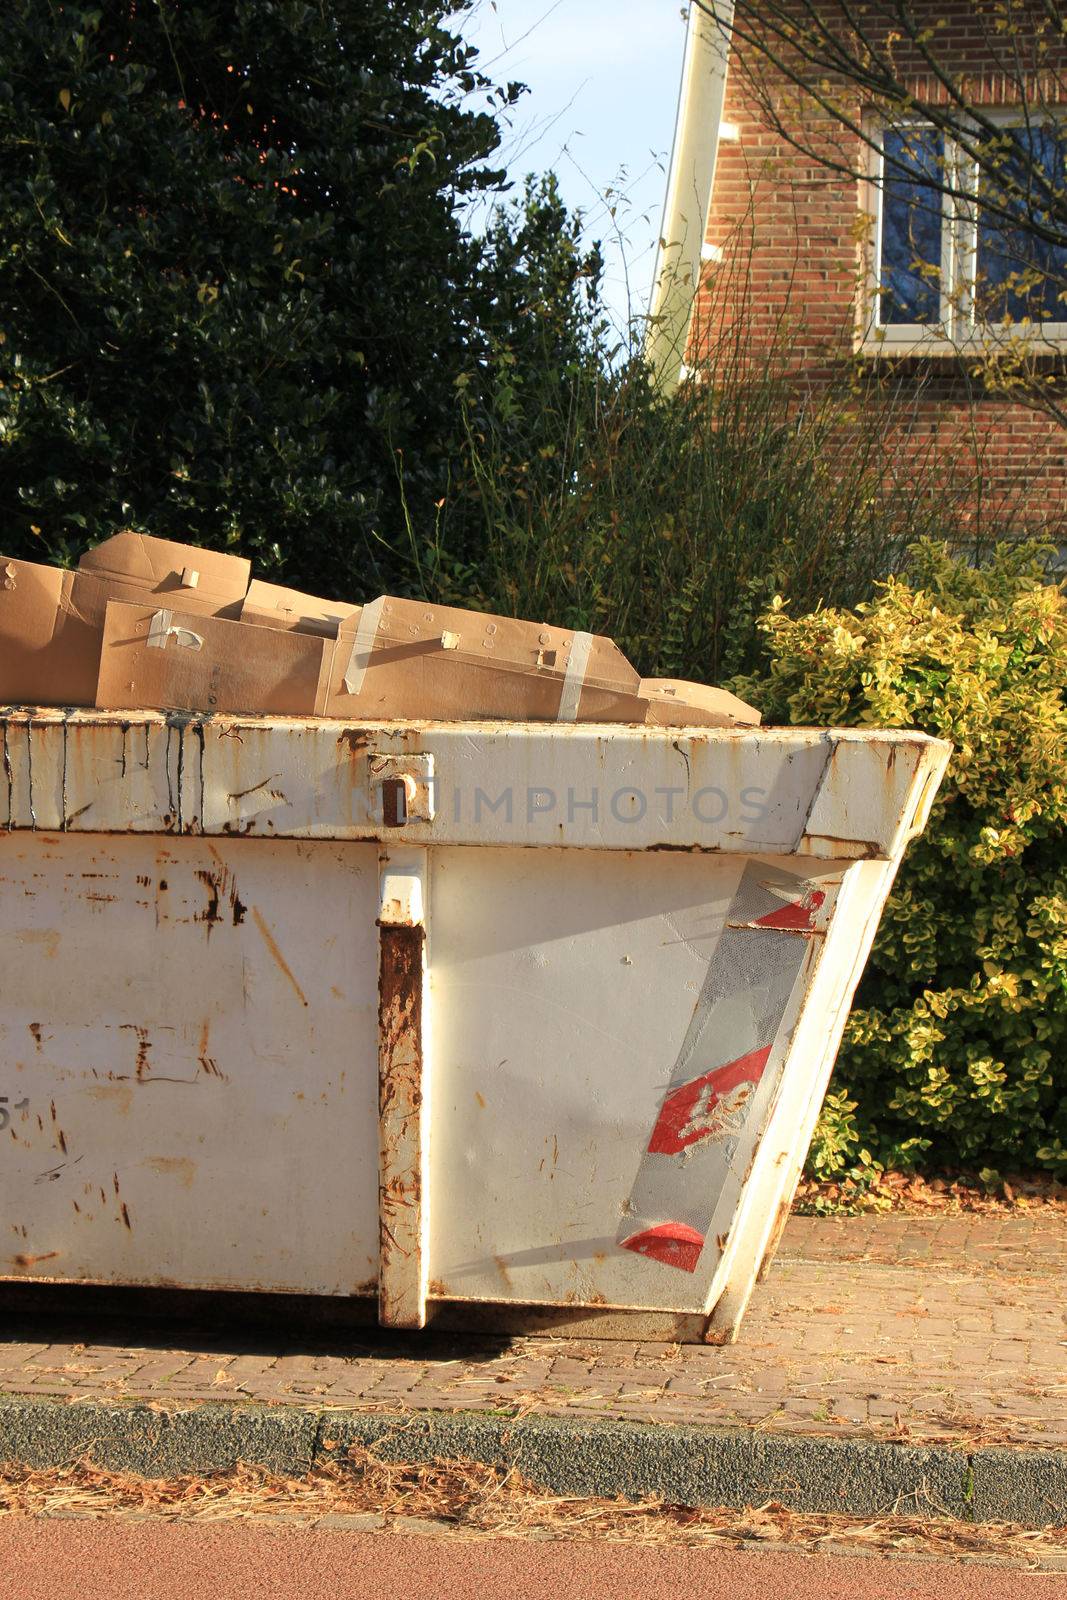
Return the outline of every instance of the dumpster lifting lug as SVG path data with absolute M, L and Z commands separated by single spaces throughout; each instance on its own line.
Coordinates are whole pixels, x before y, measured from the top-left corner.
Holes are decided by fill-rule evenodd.
M 433 756 L 428 754 L 374 754 L 368 759 L 367 772 L 370 786 L 369 809 L 372 816 L 380 815 L 383 825 L 390 829 L 402 827 L 409 821 L 432 822 L 435 816 Z

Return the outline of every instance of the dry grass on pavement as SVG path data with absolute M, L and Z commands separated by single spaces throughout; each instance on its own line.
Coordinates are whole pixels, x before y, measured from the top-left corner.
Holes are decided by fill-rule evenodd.
M 942 1515 L 934 1504 L 869 1519 L 800 1513 L 776 1502 L 745 1510 L 687 1508 L 658 1502 L 565 1497 L 544 1493 L 511 1471 L 470 1462 L 441 1461 L 423 1465 L 389 1462 L 362 1447 L 353 1447 L 339 1462 L 295 1479 L 245 1465 L 226 1473 L 154 1481 L 102 1470 L 88 1462 L 60 1470 L 35 1471 L 14 1465 L 0 1468 L 0 1513 L 21 1515 L 154 1516 L 191 1523 L 254 1519 L 262 1523 L 313 1525 L 322 1519 L 371 1513 L 385 1516 L 385 1526 L 411 1531 L 396 1519 L 423 1518 L 446 1532 L 472 1538 L 590 1538 L 631 1543 L 745 1547 L 785 1544 L 814 1552 L 832 1545 L 836 1551 L 905 1552 L 934 1557 L 997 1559 L 1033 1568 L 1067 1552 L 1067 1528 L 1036 1531 L 1008 1524 L 968 1524 Z

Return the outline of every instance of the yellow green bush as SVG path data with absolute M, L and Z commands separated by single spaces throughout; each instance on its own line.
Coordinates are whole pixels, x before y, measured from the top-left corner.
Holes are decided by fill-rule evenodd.
M 1067 606 L 1063 588 L 1047 581 L 1049 551 L 1036 547 L 1002 547 L 988 565 L 977 569 L 929 543 L 913 549 L 906 577 L 891 578 L 869 604 L 794 617 L 778 602 L 762 621 L 772 655 L 770 675 L 739 685 L 772 722 L 888 727 L 911 726 L 950 740 L 956 749 L 924 837 L 911 846 L 889 903 L 848 1027 L 833 1087 L 811 1151 L 816 1172 L 859 1176 L 874 1164 L 942 1166 L 991 1171 L 1067 1168 Z

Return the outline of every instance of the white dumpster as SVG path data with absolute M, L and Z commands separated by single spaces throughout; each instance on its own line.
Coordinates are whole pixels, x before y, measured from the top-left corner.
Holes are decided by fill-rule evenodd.
M 758 1270 L 773 1248 L 797 1181 L 851 999 L 902 851 L 923 824 L 949 748 L 917 733 L 786 729 L 686 730 L 607 725 L 380 723 L 16 709 L 0 714 L 0 973 L 0 1182 L 6 1279 L 361 1297 L 385 1325 L 539 1329 L 724 1341 L 734 1338 Z

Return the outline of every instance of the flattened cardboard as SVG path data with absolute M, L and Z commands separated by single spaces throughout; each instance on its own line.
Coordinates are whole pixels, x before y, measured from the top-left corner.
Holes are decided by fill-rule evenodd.
M 334 642 L 317 636 L 151 605 L 108 601 L 95 702 L 101 709 L 150 709 L 276 715 L 322 715 Z
M 550 626 L 384 595 L 340 624 L 330 680 L 326 715 L 341 717 L 384 718 L 543 720 L 644 720 L 645 708 L 638 697 L 639 677 L 611 640 Z
M 241 620 L 335 638 L 341 622 L 359 613 L 362 608 L 353 604 L 323 599 L 254 578 L 250 584 L 241 609 Z
M 0 556 L 0 704 L 93 705 L 100 652 L 100 625 L 106 599 L 96 580 L 50 566 Z
M 759 726 L 762 714 L 726 690 L 681 680 L 643 679 L 640 686 L 641 695 L 649 701 L 648 723 L 662 726 Z
M 361 608 L 255 580 L 245 559 L 123 531 L 86 554 L 77 573 L 0 557 L 0 703 L 79 705 L 253 714 L 358 716 L 367 719 L 603 721 L 675 726 L 756 726 L 760 714 L 724 690 L 672 680 L 641 680 L 612 641 L 601 636 L 386 595 Z
M 110 598 L 138 603 L 151 593 L 178 599 L 185 610 L 210 614 L 239 611 L 251 569 L 247 560 L 131 533 L 118 533 L 85 555 L 77 572 L 0 557 L 0 702 L 11 704 L 93 705 L 95 697 L 106 606 Z
M 160 595 L 162 603 L 205 614 L 238 617 L 252 577 L 249 559 L 185 545 L 126 530 L 112 536 L 82 556 L 78 570 L 104 582 L 111 598 L 136 602 L 148 595 Z

